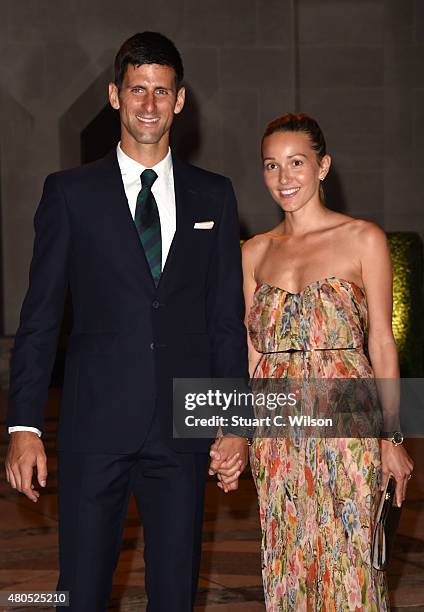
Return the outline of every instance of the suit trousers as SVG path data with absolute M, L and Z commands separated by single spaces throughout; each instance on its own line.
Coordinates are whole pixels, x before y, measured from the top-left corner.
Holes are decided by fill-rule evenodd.
M 164 440 L 156 416 L 142 448 L 134 454 L 106 454 L 59 451 L 58 456 L 60 578 L 56 589 L 70 592 L 70 612 L 103 612 L 107 607 L 112 585 L 112 576 L 118 560 L 130 495 L 134 493 L 144 532 L 145 587 L 148 599 L 147 612 L 191 612 L 194 605 L 200 565 L 202 519 L 208 455 L 204 453 L 177 453 Z

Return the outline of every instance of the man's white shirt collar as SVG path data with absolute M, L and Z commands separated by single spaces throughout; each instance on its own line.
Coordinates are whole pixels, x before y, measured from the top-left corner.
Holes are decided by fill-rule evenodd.
M 141 174 L 146 168 L 146 167 L 126 154 L 122 149 L 119 142 L 117 146 L 117 157 L 122 176 L 136 177 L 139 179 Z M 159 175 L 157 180 L 169 182 L 173 170 L 171 150 L 172 149 L 168 148 L 168 153 L 163 159 L 151 168 Z

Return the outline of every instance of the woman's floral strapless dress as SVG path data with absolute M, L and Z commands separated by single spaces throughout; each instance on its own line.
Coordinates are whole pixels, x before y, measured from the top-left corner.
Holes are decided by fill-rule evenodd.
M 371 549 L 373 522 L 379 498 L 380 472 L 380 453 L 378 440 L 374 438 L 285 438 L 255 438 L 251 448 L 251 466 L 258 493 L 262 534 L 262 570 L 267 612 L 300 611 L 359 611 L 380 612 L 389 610 L 388 596 L 385 575 L 371 567 Z M 262 354 L 253 378 L 293 378 L 307 380 L 311 378 L 373 378 L 373 372 L 364 350 L 367 321 L 367 305 L 364 291 L 353 283 L 333 276 L 311 283 L 297 294 L 264 283 L 257 286 L 248 320 L 249 335 L 255 349 Z

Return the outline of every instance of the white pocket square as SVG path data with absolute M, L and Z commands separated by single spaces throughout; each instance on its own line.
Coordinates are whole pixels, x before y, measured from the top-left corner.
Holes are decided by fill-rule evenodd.
M 203 222 L 195 222 L 194 225 L 194 229 L 200 229 L 207 230 L 212 229 L 214 225 L 214 221 L 205 221 Z

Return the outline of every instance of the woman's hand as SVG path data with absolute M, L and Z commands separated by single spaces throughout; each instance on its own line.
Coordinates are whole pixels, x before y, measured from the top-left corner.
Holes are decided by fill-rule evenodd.
M 229 434 L 228 435 L 217 438 L 210 448 L 210 452 L 211 462 L 209 468 L 209 475 L 217 474 L 219 488 L 223 489 L 225 493 L 238 488 L 238 478 L 247 465 L 248 459 L 248 444 L 247 439 Z
M 382 480 L 382 484 L 381 489 L 383 490 L 390 475 L 393 475 L 396 481 L 396 489 L 395 494 L 396 504 L 400 507 L 405 499 L 408 481 L 411 477 L 414 465 L 412 460 L 403 445 L 396 446 L 390 441 L 382 439 L 381 442 Z
M 217 484 L 226 494 L 230 491 L 238 489 L 239 482 L 239 478 L 243 470 L 243 464 L 238 453 L 233 457 L 231 457 L 226 461 L 222 463 L 217 474 L 218 481 Z

